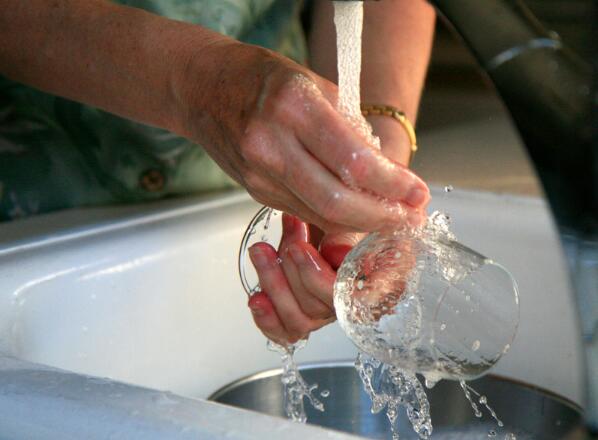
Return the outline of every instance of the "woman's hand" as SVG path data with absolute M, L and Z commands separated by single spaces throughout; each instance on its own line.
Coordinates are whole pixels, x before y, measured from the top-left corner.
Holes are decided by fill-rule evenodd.
M 336 319 L 333 303 L 333 289 L 337 270 L 346 255 L 366 235 L 361 233 L 341 233 L 324 235 L 317 248 L 313 245 L 309 226 L 294 216 L 283 214 L 283 234 L 278 251 L 264 241 L 249 248 L 249 254 L 258 274 L 261 292 L 250 297 L 248 305 L 252 312 L 254 321 L 266 337 L 282 345 L 295 342 Z M 392 313 L 392 309 L 399 300 L 405 286 L 405 281 L 415 262 L 410 252 L 411 244 L 407 241 L 392 251 L 392 256 L 371 255 L 364 263 L 363 272 L 368 278 L 363 289 L 356 293 L 355 299 L 371 309 L 372 319 L 378 319 L 385 314 Z M 396 252 L 402 252 L 398 259 Z
M 203 146 L 225 171 L 245 187 L 254 198 L 261 203 L 292 214 L 327 231 L 369 231 L 394 228 L 399 224 L 412 221 L 429 199 L 429 191 L 425 183 L 404 166 L 390 159 L 369 145 L 336 109 L 337 86 L 283 57 L 264 49 L 227 40 L 203 49 L 202 53 L 184 63 L 185 69 L 178 81 L 177 95 L 184 110 L 182 133 Z
M 250 256 L 258 274 L 262 291 L 252 296 L 248 304 L 252 312 L 255 323 L 269 339 L 284 345 L 306 337 L 311 332 L 335 320 L 333 304 L 333 286 L 336 276 L 336 269 L 346 254 L 360 239 L 363 234 L 334 234 L 325 236 L 320 245 L 321 253 L 310 242 L 310 227 L 296 217 L 284 213 L 283 218 L 283 234 L 278 251 L 266 243 L 258 243 L 249 250 Z M 326 254 L 331 260 L 325 259 Z

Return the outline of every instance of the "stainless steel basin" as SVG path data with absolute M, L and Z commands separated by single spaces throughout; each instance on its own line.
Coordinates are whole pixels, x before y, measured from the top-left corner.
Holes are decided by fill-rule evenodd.
M 443 381 L 427 392 L 430 403 L 434 430 L 433 439 L 444 440 L 488 439 L 490 431 L 496 431 L 496 440 L 504 440 L 506 433 L 514 433 L 518 440 L 575 440 L 584 438 L 582 418 L 580 408 L 565 399 L 537 388 L 495 376 L 488 376 L 469 383 L 473 388 L 488 398 L 488 402 L 505 424 L 505 428 L 499 428 L 487 413 L 480 419 L 476 418 L 459 385 L 454 382 Z M 306 405 L 309 423 L 376 439 L 390 439 L 388 422 L 384 414 L 370 414 L 370 398 L 365 393 L 351 361 L 302 366 L 302 373 L 309 383 L 319 383 L 319 390 L 330 390 L 330 397 L 321 399 L 326 403 L 326 411 L 321 413 Z M 265 371 L 238 380 L 220 389 L 211 396 L 211 400 L 284 418 L 283 395 L 279 369 Z M 405 414 L 400 413 L 400 435 L 402 440 L 417 439 Z

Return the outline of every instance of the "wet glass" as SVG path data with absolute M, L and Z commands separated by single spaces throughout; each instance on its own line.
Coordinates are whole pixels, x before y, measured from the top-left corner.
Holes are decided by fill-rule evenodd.
M 347 255 L 337 274 L 334 303 L 339 322 L 344 331 L 360 350 L 381 361 L 406 371 L 422 373 L 432 383 L 441 379 L 470 380 L 483 375 L 508 351 L 516 333 L 519 322 L 519 297 L 515 281 L 504 267 L 456 241 L 444 224 L 442 214 L 437 213 L 430 217 L 426 226 L 417 230 L 404 229 L 390 233 L 371 233 Z

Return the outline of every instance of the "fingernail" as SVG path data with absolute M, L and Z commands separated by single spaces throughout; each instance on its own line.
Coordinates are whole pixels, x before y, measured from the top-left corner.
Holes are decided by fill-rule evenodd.
M 291 257 L 294 263 L 298 265 L 302 265 L 306 263 L 306 259 L 304 251 L 294 244 L 293 244 L 289 246 L 289 251 L 291 255 Z
M 250 306 L 251 313 L 255 316 L 258 317 L 264 316 L 265 314 L 265 310 L 259 307 L 254 307 Z
M 428 196 L 428 192 L 420 187 L 415 187 L 408 193 L 405 199 L 405 202 L 414 207 L 418 207 L 423 204 L 426 200 Z
M 257 268 L 262 268 L 267 266 L 268 264 L 268 260 L 266 256 L 262 250 L 258 247 L 254 246 L 249 249 L 249 253 L 251 260 L 256 267 Z

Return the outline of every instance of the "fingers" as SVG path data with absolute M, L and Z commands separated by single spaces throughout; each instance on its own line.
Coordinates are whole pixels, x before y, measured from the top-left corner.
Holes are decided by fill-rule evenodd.
M 368 144 L 355 128 L 330 105 L 313 106 L 310 112 L 303 113 L 303 117 L 297 119 L 297 126 L 296 133 L 300 142 L 312 155 L 346 184 L 353 188 L 358 188 L 393 201 L 400 201 L 414 208 L 420 208 L 425 206 L 430 198 L 429 190 L 426 184 L 409 169 L 387 158 L 379 150 Z
M 287 167 L 286 180 L 288 186 L 301 201 L 325 220 L 328 224 L 339 225 L 343 226 L 345 231 L 349 230 L 358 231 L 371 231 L 395 229 L 406 224 L 413 226 L 420 224 L 422 220 L 423 210 L 382 199 L 371 194 L 349 188 L 344 184 L 317 160 L 303 149 L 294 148 L 289 151 L 287 160 L 294 165 Z M 323 227 L 327 231 L 331 230 Z
M 267 338 L 281 345 L 284 345 L 290 341 L 291 337 L 286 331 L 275 310 L 273 305 L 266 292 L 262 291 L 251 296 L 248 302 L 248 307 L 250 308 L 255 323 Z
M 283 338 L 289 342 L 294 342 L 305 337 L 312 331 L 326 324 L 330 320 L 314 319 L 310 318 L 303 312 L 288 283 L 286 277 L 278 260 L 278 255 L 274 249 L 265 243 L 258 243 L 250 248 L 249 253 L 252 261 L 257 270 L 261 289 L 266 292 L 281 325 L 280 325 L 267 313 L 257 318 L 254 310 L 254 318 L 258 326 L 265 334 Z
M 324 258 L 308 243 L 297 242 L 289 245 L 289 254 L 292 260 L 296 275 L 301 286 L 314 297 L 327 307 L 326 310 L 329 314 L 319 317 L 324 318 L 333 318 L 333 286 L 337 275 Z
M 309 286 L 305 286 L 303 282 L 301 273 L 304 268 L 298 267 L 291 255 L 291 248 L 297 244 L 303 243 L 307 245 L 309 239 L 309 226 L 301 221 L 297 218 L 283 213 L 283 234 L 279 250 L 279 255 L 281 258 L 281 264 L 289 285 L 300 307 L 305 314 L 313 319 L 327 319 L 334 316 L 331 303 L 324 303 L 318 298 L 319 292 L 314 293 Z M 331 285 L 327 295 L 331 297 L 332 291 Z M 308 246 L 315 251 L 311 245 Z
M 335 271 L 339 268 L 347 253 L 365 237 L 365 234 L 355 233 L 343 233 L 339 234 L 326 234 L 320 243 L 319 250 L 322 256 L 331 266 Z
M 309 225 L 305 224 L 295 217 L 283 214 L 283 233 L 279 253 L 282 257 L 282 265 L 288 281 L 303 311 L 309 316 L 313 318 L 327 319 L 334 316 L 332 296 L 336 274 L 326 261 L 309 242 L 311 233 Z
M 282 181 L 278 182 L 273 181 L 271 177 L 267 176 L 265 177 L 254 171 L 244 182 L 244 184 L 250 194 L 256 201 L 260 203 L 281 211 L 287 212 L 302 219 L 306 223 L 319 226 L 322 230 L 336 232 L 343 232 L 352 231 L 356 229 L 346 225 L 341 225 L 333 223 L 325 219 L 308 206 L 294 194 L 288 190 Z

